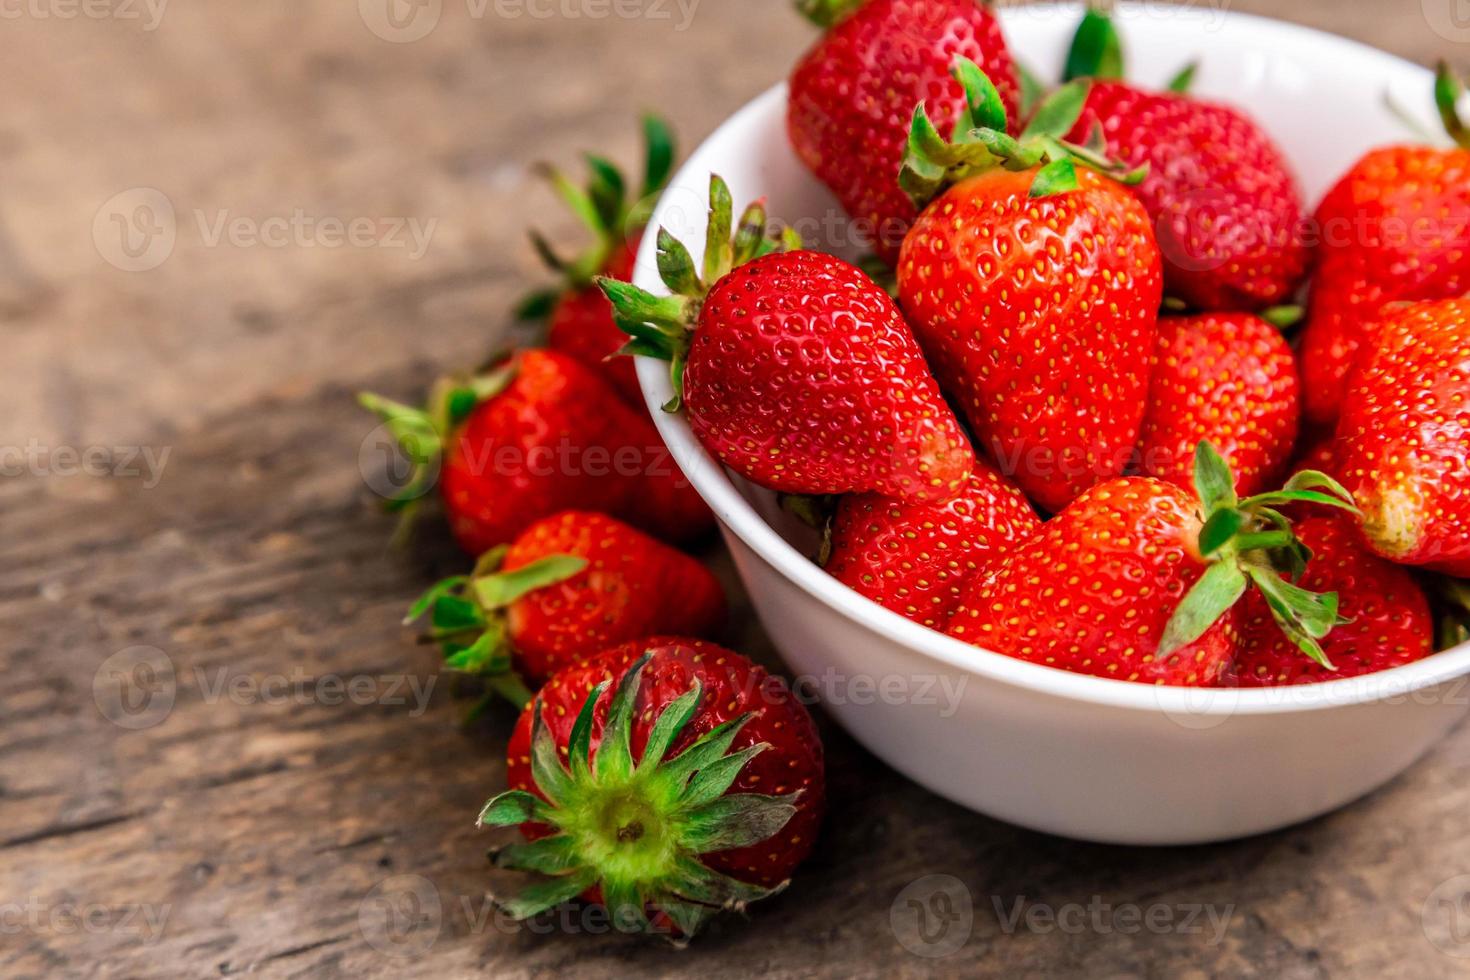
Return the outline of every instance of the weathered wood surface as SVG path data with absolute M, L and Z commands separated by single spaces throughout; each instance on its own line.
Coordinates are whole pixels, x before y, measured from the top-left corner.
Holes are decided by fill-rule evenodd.
M 595 920 L 537 935 L 486 920 L 484 849 L 497 838 L 471 829 L 476 806 L 501 785 L 505 716 L 461 733 L 447 683 L 435 683 L 424 712 L 403 680 L 429 685 L 434 661 L 397 622 L 410 596 L 458 560 L 445 538 L 430 532 L 410 556 L 392 556 L 356 460 L 371 426 L 349 403 L 359 385 L 408 396 L 437 371 L 477 357 L 506 329 L 505 309 L 537 276 L 522 230 L 572 231 L 527 164 L 599 145 L 621 159 L 635 154 L 634 112 L 658 104 L 691 141 L 781 75 L 810 35 L 778 0 L 688 3 L 443 4 L 438 27 L 416 43 L 387 43 L 364 27 L 376 0 L 256 4 L 180 0 L 161 9 L 155 1 L 8 4 L 0 31 L 0 328 L 5 332 L 0 437 L 10 469 L 0 483 L 0 973 L 8 977 L 491 975 L 907 976 L 939 972 L 989 976 L 1463 977 L 1470 952 L 1470 847 L 1470 731 L 1461 730 L 1392 786 L 1332 817 L 1283 833 L 1219 847 L 1152 851 L 1085 846 L 1020 831 L 963 811 L 908 784 L 827 725 L 834 811 L 818 854 L 787 894 L 685 951 L 593 932 Z M 1328 27 L 1420 60 L 1466 56 L 1443 3 L 1232 4 Z M 916 955 L 898 942 L 889 914 L 904 887 L 933 873 L 957 876 L 974 900 L 969 941 L 943 961 Z M 427 249 L 346 246 L 261 242 L 220 226 L 220 214 L 266 232 L 270 216 L 372 220 L 379 236 L 398 218 L 435 223 Z M 157 254 L 120 254 L 106 201 L 140 186 L 163 193 L 176 211 L 177 238 L 167 261 L 145 273 L 116 268 Z M 151 728 L 117 726 L 161 717 L 116 712 L 112 667 L 135 668 L 141 656 L 172 668 L 172 710 Z M 1070 903 L 1163 909 L 1151 930 L 1104 911 L 1065 931 L 1030 917 L 1008 932 L 1006 916 L 1021 899 L 1061 911 Z M 732 641 L 764 657 L 770 652 L 745 611 Z M 89 467 L 137 475 L 75 476 L 65 451 L 94 448 Z M 168 454 L 157 480 L 129 446 Z M 356 689 L 316 688 L 316 678 L 358 679 Z M 1183 922 L 1200 905 L 1225 918 L 1221 935 L 1206 916 Z M 645 11 L 633 19 L 587 16 L 607 8 Z M 137 193 L 110 210 L 133 218 Z

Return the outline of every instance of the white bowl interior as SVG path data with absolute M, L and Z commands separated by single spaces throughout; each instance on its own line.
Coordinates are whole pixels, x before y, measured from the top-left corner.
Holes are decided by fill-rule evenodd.
M 1387 108 L 1385 94 L 1434 128 L 1430 72 L 1367 46 L 1294 25 L 1216 10 L 1145 4 L 1121 4 L 1115 15 L 1127 49 L 1130 79 L 1161 86 L 1188 61 L 1199 60 L 1194 94 L 1246 107 L 1286 151 L 1311 205 L 1368 148 L 1415 138 Z M 639 364 L 640 379 L 660 429 L 676 459 L 726 527 L 762 559 L 811 596 L 894 642 L 950 667 L 1005 684 L 1102 705 L 1204 716 L 1290 712 L 1374 701 L 1436 685 L 1470 671 L 1470 644 L 1382 674 L 1292 689 L 1195 691 L 1145 686 L 1066 673 L 977 649 L 921 627 L 847 590 L 809 561 L 811 537 L 777 509 L 772 494 L 731 477 L 698 445 L 684 419 L 656 409 L 672 395 L 665 365 L 644 359 Z M 730 184 L 737 208 L 763 195 L 772 215 L 796 226 L 810 245 L 851 257 L 861 250 L 846 238 L 841 208 L 795 158 L 785 136 L 786 87 L 780 84 L 749 104 L 713 134 L 680 171 L 654 213 L 653 225 L 667 228 L 698 257 L 703 251 L 709 174 L 718 173 Z M 1001 11 L 1012 52 L 1045 79 L 1057 79 L 1082 7 L 1071 4 L 1045 4 Z M 660 293 L 653 237 L 646 236 L 634 278 L 640 286 Z

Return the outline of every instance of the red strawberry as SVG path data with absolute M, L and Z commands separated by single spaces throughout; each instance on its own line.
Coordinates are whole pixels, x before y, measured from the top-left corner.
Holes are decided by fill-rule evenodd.
M 1427 598 L 1410 573 L 1364 550 L 1356 524 L 1345 515 L 1322 513 L 1300 520 L 1295 529 L 1300 539 L 1312 552 L 1312 560 L 1299 585 L 1312 590 L 1337 592 L 1345 624 L 1336 628 L 1321 644 L 1334 670 L 1305 657 L 1276 627 L 1268 604 L 1258 592 L 1250 594 L 1243 605 L 1240 648 L 1234 667 L 1226 679 L 1227 685 L 1255 687 L 1311 683 L 1372 673 L 1422 659 L 1433 651 L 1434 626 Z
M 1300 415 L 1298 374 L 1292 351 L 1275 326 L 1253 315 L 1244 313 L 1161 318 L 1154 352 L 1148 402 L 1138 451 L 1142 472 L 1187 488 L 1192 485 L 1195 447 L 1204 439 L 1218 447 L 1238 479 L 1237 493 L 1249 496 L 1262 490 L 1283 471 L 1297 436 Z
M 1394 312 L 1373 332 L 1371 345 L 1364 348 L 1347 386 L 1338 433 L 1339 466 L 1343 482 L 1353 493 L 1364 516 L 1364 532 L 1370 546 L 1381 556 L 1397 562 L 1426 567 L 1459 577 L 1470 576 L 1470 403 L 1470 300 L 1447 300 L 1417 304 Z
M 579 189 L 552 167 L 545 168 L 556 190 L 593 235 L 595 244 L 578 259 L 564 262 L 538 233 L 532 239 L 544 260 L 564 278 L 561 287 L 532 294 L 517 310 L 522 319 L 548 320 L 547 345 L 580 361 L 614 386 L 627 403 L 641 409 L 644 401 L 631 360 L 614 357 L 627 339 L 614 323 L 612 307 L 593 281 L 598 274 L 622 280 L 631 280 L 644 221 L 670 173 L 675 157 L 673 137 L 665 122 L 650 115 L 644 119 L 646 170 L 639 200 L 628 201 L 625 180 L 614 165 L 599 157 L 589 156 L 593 177 L 587 190 Z
M 1159 255 L 1146 213 L 1126 188 L 1088 168 L 1106 165 L 1083 148 L 1061 144 L 1048 134 L 1069 127 L 1084 98 L 1081 85 L 1068 86 L 1042 106 L 1020 144 L 1007 136 L 999 95 L 974 65 L 961 61 L 956 69 L 971 93 L 976 126 L 968 143 L 944 144 L 920 108 L 915 119 L 915 144 L 901 179 L 918 200 L 930 198 L 955 176 L 962 179 L 927 206 L 905 242 L 897 275 L 902 304 L 946 392 L 962 407 L 977 438 L 1026 493 L 1048 510 L 1057 511 L 1096 482 L 1121 474 L 1137 442 L 1147 395 L 1147 351 L 1154 345 L 1162 283 Z
M 788 494 L 829 494 L 873 491 L 914 502 L 943 500 L 957 492 L 973 467 L 975 457 L 952 411 L 944 401 L 907 324 L 889 295 L 858 268 L 834 257 L 808 251 L 770 252 L 758 237 L 765 218 L 759 205 L 747 212 L 733 248 L 728 241 L 731 218 L 729 191 L 717 176 L 711 182 L 711 220 L 702 281 L 686 249 L 663 230 L 659 237 L 661 269 L 675 296 L 661 298 L 610 280 L 601 280 L 619 313 L 620 325 L 634 337 L 629 351 L 671 360 L 693 432 L 720 461 L 756 484 Z
M 520 920 L 580 896 L 605 903 L 621 929 L 672 927 L 689 938 L 718 910 L 743 906 L 780 890 L 812 848 L 824 805 L 823 751 L 811 717 L 780 680 L 738 654 L 700 641 L 658 638 L 624 645 L 556 674 L 521 717 L 508 748 L 508 791 L 488 802 L 480 817 L 482 825 L 519 826 L 532 843 L 505 848 L 496 855 L 496 864 L 555 876 L 504 905 L 511 915 Z
M 409 621 L 430 612 L 436 639 L 443 643 L 448 667 L 476 675 L 501 675 L 513 667 L 536 684 L 563 667 L 630 639 L 663 632 L 702 636 L 717 631 L 726 613 L 723 591 L 714 576 L 699 562 L 611 518 L 595 513 L 568 511 L 535 523 L 509 546 L 488 552 L 470 576 L 457 576 L 438 583 L 421 598 L 410 613 Z
M 436 385 L 429 409 L 416 409 L 372 395 L 360 395 L 362 405 L 381 416 L 415 467 L 414 476 L 389 506 L 410 515 L 437 477 L 453 533 L 467 552 L 477 556 L 510 540 L 539 518 L 577 507 L 601 509 L 670 541 L 690 541 L 709 532 L 713 516 L 675 466 L 647 415 L 627 407 L 601 377 L 560 352 L 522 351 L 489 372 L 464 380 L 447 380 Z
M 1236 603 L 1252 583 L 1266 594 L 1279 627 L 1303 651 L 1321 660 L 1319 642 L 1337 623 L 1337 597 L 1312 593 L 1278 577 L 1276 568 L 1299 572 L 1307 555 L 1275 507 L 1294 500 L 1334 501 L 1309 487 L 1331 485 L 1321 474 L 1300 474 L 1281 492 L 1238 501 L 1228 467 L 1207 442 L 1197 449 L 1197 492 L 1149 478 L 1123 478 L 1087 491 L 990 572 L 975 579 L 950 621 L 949 634 L 1015 658 L 1085 674 L 1151 684 L 1204 687 L 1216 683 L 1234 656 L 1238 623 Z
M 1203 310 L 1257 309 L 1288 300 L 1307 271 L 1309 255 L 1302 236 L 1305 213 L 1301 193 L 1282 151 L 1254 121 L 1233 107 L 1193 99 L 1181 91 L 1147 92 L 1119 81 L 1102 80 L 1091 86 L 1085 109 L 1069 137 L 1081 143 L 1100 130 L 1106 153 L 1136 166 L 1148 165 L 1150 173 L 1135 190 L 1155 225 L 1169 292 Z M 1118 38 L 1107 16 L 1089 11 L 1074 45 L 1066 77 L 1119 78 L 1123 69 Z M 1178 88 L 1186 88 L 1193 69 L 1177 79 Z
M 830 554 L 824 566 L 833 577 L 870 599 L 925 626 L 941 629 L 967 580 L 1023 542 L 1042 524 L 1020 491 L 983 461 L 979 461 L 962 491 L 950 501 L 934 504 L 905 504 L 874 494 L 850 496 L 840 500 L 832 525 Z
M 950 66 L 957 55 L 979 63 L 994 81 L 1008 111 L 1014 118 L 1020 93 L 1017 73 L 994 13 L 980 0 L 869 0 L 861 5 L 853 0 L 803 0 L 802 5 L 819 23 L 832 28 L 803 59 L 791 76 L 787 131 L 798 156 L 835 195 L 857 224 L 857 231 L 887 263 L 895 263 L 904 236 L 916 216 L 915 207 L 894 183 L 908 141 L 908 120 L 919 103 L 941 127 L 956 126 L 966 111 L 965 91 L 950 77 Z
M 1347 379 L 1367 330 L 1395 303 L 1453 298 L 1470 292 L 1470 135 L 1454 110 L 1461 88 L 1443 63 L 1435 91 L 1447 125 L 1461 147 L 1395 146 L 1376 149 L 1357 162 L 1324 197 L 1314 220 L 1320 236 L 1308 323 L 1301 341 L 1307 416 L 1317 426 L 1331 426 L 1338 418 Z

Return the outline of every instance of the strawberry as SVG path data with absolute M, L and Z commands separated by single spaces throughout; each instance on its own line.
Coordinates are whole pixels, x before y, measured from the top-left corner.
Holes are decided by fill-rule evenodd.
M 712 527 L 712 514 L 677 469 L 647 415 L 626 406 L 600 377 L 567 355 L 549 351 L 529 350 L 517 353 L 487 371 L 467 379 L 447 379 L 436 384 L 427 409 L 417 409 L 370 394 L 359 395 L 360 404 L 381 417 L 415 469 L 406 487 L 388 503 L 410 520 L 437 478 L 452 532 L 466 551 L 476 557 L 512 539 L 536 520 L 574 507 L 595 508 L 626 520 L 668 541 L 695 541 Z
M 1338 429 L 1339 468 L 1344 483 L 1354 494 L 1364 515 L 1364 534 L 1373 551 L 1393 561 L 1426 567 L 1460 577 L 1470 576 L 1470 410 L 1465 401 L 1470 388 L 1470 301 L 1457 299 L 1420 303 L 1393 312 L 1373 331 L 1348 382 Z
M 1195 447 L 1205 439 L 1220 449 L 1238 479 L 1237 493 L 1248 496 L 1260 492 L 1284 470 L 1297 436 L 1300 415 L 1298 374 L 1293 353 L 1275 326 L 1253 315 L 1241 313 L 1162 318 L 1154 351 L 1148 400 L 1139 447 L 1141 472 L 1190 488 Z
M 620 643 L 662 631 L 703 637 L 720 629 L 726 612 L 723 590 L 712 574 L 701 563 L 603 514 L 569 511 L 536 522 L 509 545 L 486 553 L 471 575 L 450 577 L 433 586 L 411 609 L 408 622 L 430 613 L 434 640 L 441 642 L 450 669 L 482 676 L 500 676 L 514 668 L 535 684 L 563 667 Z
M 1068 85 L 1042 104 L 1020 141 L 1005 135 L 1006 117 L 999 94 L 976 66 L 961 59 L 955 69 L 970 94 L 975 125 L 964 142 L 944 143 L 921 108 L 915 114 L 913 144 L 900 179 L 919 202 L 935 198 L 924 210 L 904 243 L 897 275 L 901 302 L 945 390 L 964 410 L 977 438 L 1026 493 L 1050 512 L 1059 510 L 1091 485 L 1122 473 L 1137 442 L 1147 395 L 1147 352 L 1154 344 L 1162 286 L 1160 260 L 1146 213 L 1126 188 L 1098 171 L 1135 182 L 1142 174 L 1123 172 L 1089 150 L 1057 140 L 1080 111 L 1086 86 Z
M 980 460 L 959 495 L 942 503 L 906 504 L 871 493 L 841 498 L 832 523 L 830 551 L 824 567 L 835 578 L 866 597 L 922 625 L 941 630 L 966 581 L 1029 537 L 1042 523 L 1019 490 L 986 463 Z
M 975 579 L 950 620 L 949 634 L 998 653 L 1083 674 L 1151 684 L 1210 687 L 1220 679 L 1235 654 L 1239 620 L 1235 605 L 1252 583 L 1263 593 L 1278 627 L 1307 655 L 1325 663 L 1320 642 L 1338 622 L 1336 595 L 1312 593 L 1278 576 L 1279 569 L 1299 576 L 1309 555 L 1276 507 L 1298 500 L 1345 507 L 1342 490 L 1321 473 L 1300 473 L 1280 492 L 1238 500 L 1229 467 L 1207 442 L 1197 449 L 1195 492 L 1152 478 L 1126 477 L 1089 489 L 990 572 Z
M 1435 94 L 1447 127 L 1459 146 L 1449 149 L 1427 146 L 1400 145 L 1375 149 L 1358 161 L 1325 196 L 1314 218 L 1320 239 L 1308 321 L 1301 343 L 1308 420 L 1320 427 L 1332 426 L 1338 418 L 1348 376 L 1367 331 L 1394 303 L 1454 298 L 1470 292 L 1470 133 L 1455 111 L 1461 90 L 1458 79 L 1441 63 Z
M 1068 59 L 1067 78 L 1094 77 L 1086 105 L 1069 138 L 1081 142 L 1098 132 L 1105 152 L 1134 166 L 1148 165 L 1150 173 L 1135 190 L 1155 225 L 1169 293 L 1202 310 L 1255 310 L 1289 300 L 1307 270 L 1309 253 L 1303 240 L 1304 208 L 1301 192 L 1282 151 L 1254 120 L 1233 107 L 1194 99 L 1185 93 L 1194 70 L 1186 69 L 1169 92 L 1149 92 L 1117 80 L 1123 75 L 1121 46 L 1108 16 L 1088 11 Z
M 987 3 L 975 0 L 801 0 L 804 11 L 829 31 L 804 57 L 791 76 L 788 115 L 788 136 L 802 162 L 832 191 L 855 222 L 855 230 L 890 265 L 897 261 L 900 244 L 916 216 L 916 208 L 892 181 L 905 155 L 908 120 L 916 105 L 924 103 L 939 125 L 960 127 L 967 106 L 963 89 L 949 76 L 950 65 L 958 54 L 979 63 L 994 81 L 1009 113 L 1015 117 L 1019 95 L 1018 76 L 997 20 Z
M 779 892 L 813 845 L 824 805 L 823 749 L 810 716 L 782 681 L 738 654 L 700 641 L 656 638 L 621 646 L 556 674 L 521 716 L 508 748 L 508 791 L 490 801 L 479 816 L 481 825 L 518 826 L 531 843 L 506 847 L 495 855 L 496 865 L 552 875 L 503 905 L 509 915 L 521 920 L 580 896 L 605 904 L 619 930 L 664 930 L 691 938 L 712 915 Z
M 1342 617 L 1347 620 L 1321 642 L 1333 670 L 1302 656 L 1300 650 L 1282 635 L 1262 594 L 1248 594 L 1242 609 L 1240 646 L 1236 661 L 1225 681 L 1228 686 L 1255 687 L 1310 683 L 1371 673 L 1419 660 L 1433 652 L 1434 625 L 1426 595 L 1409 572 L 1366 551 L 1356 527 L 1348 517 L 1334 513 L 1314 514 L 1294 526 L 1299 538 L 1312 551 L 1312 560 L 1299 585 L 1308 589 L 1338 593 Z
M 729 240 L 732 216 L 728 187 L 717 176 L 711 180 L 711 214 L 702 280 L 687 250 L 664 230 L 659 233 L 660 267 L 674 295 L 662 298 L 611 280 L 600 280 L 616 308 L 620 325 L 634 338 L 628 352 L 671 360 L 677 397 L 668 409 L 686 405 L 691 428 L 707 449 L 735 472 L 759 485 L 789 494 L 830 494 L 872 491 L 915 502 L 944 500 L 958 491 L 973 468 L 974 454 L 927 367 L 911 331 L 890 296 L 859 269 L 839 259 L 810 251 L 776 251 L 759 236 L 766 219 L 760 204 L 747 211 L 733 247 Z
M 626 181 L 615 166 L 601 157 L 588 156 L 593 176 L 586 191 L 576 187 L 555 168 L 544 168 L 555 189 L 595 238 L 592 247 L 574 261 L 562 260 L 539 233 L 532 232 L 532 240 L 544 261 L 564 279 L 560 287 L 531 294 L 517 308 L 520 319 L 548 322 L 547 345 L 572 357 L 603 376 L 629 404 L 642 409 L 643 399 L 632 361 L 614 357 L 627 338 L 614 323 L 611 306 L 593 281 L 597 274 L 630 281 L 645 221 L 670 174 L 675 157 L 673 137 L 665 122 L 650 115 L 644 119 L 646 166 L 639 200 L 628 202 Z

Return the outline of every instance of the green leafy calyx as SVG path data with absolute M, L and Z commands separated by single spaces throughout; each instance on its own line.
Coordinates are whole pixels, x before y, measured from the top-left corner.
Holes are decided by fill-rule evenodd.
M 996 86 L 972 60 L 957 58 L 952 73 L 965 90 L 967 103 L 948 141 L 941 136 L 922 103 L 914 111 L 906 154 L 899 178 L 900 184 L 920 211 L 949 186 L 974 175 L 998 168 L 1019 172 L 1037 170 L 1029 195 L 1034 199 L 1077 189 L 1077 167 L 1085 167 L 1130 186 L 1139 183 L 1148 175 L 1147 167 L 1132 168 L 1107 156 L 1101 127 L 1095 127 L 1085 146 L 1064 140 L 1080 118 L 1089 92 L 1087 81 L 1069 82 L 1042 101 L 1019 138 L 1009 136 L 1007 112 Z
M 423 639 L 441 646 L 447 669 L 485 679 L 492 690 L 523 709 L 532 697 L 514 669 L 512 644 L 505 613 L 506 609 L 533 591 L 569 580 L 584 571 L 589 563 L 583 557 L 553 554 L 511 571 L 501 569 L 507 549 L 503 547 L 485 553 L 469 576 L 453 576 L 435 584 L 418 599 L 405 618 L 406 625 L 428 615 L 430 628 Z
M 824 29 L 829 29 L 860 7 L 865 0 L 796 0 L 796 5 L 799 12 L 811 22 Z
M 1452 70 L 1446 61 L 1441 60 L 1437 66 L 1434 88 L 1435 103 L 1446 132 L 1457 145 L 1463 148 L 1470 148 L 1470 129 L 1464 121 L 1458 108 L 1465 92 L 1464 85 L 1458 74 Z
M 658 271 L 672 295 L 658 296 L 628 283 L 601 276 L 595 280 L 613 305 L 615 322 L 631 339 L 620 351 L 622 355 L 651 357 L 670 362 L 675 398 L 663 407 L 672 413 L 682 406 L 683 374 L 693 330 L 709 290 L 737 267 L 774 252 L 800 249 L 801 241 L 790 229 L 774 235 L 769 232 L 767 214 L 763 200 L 750 205 L 735 224 L 731 193 L 723 178 L 711 175 L 707 235 L 702 265 L 698 267 L 688 249 L 665 229 L 658 230 Z
M 552 835 L 504 848 L 494 856 L 497 866 L 539 873 L 545 878 L 501 905 L 515 920 L 527 919 L 598 886 L 615 926 L 627 932 L 655 932 L 648 911 L 661 911 L 687 940 L 716 913 L 739 908 L 782 890 L 749 884 L 716 872 L 702 862 L 702 855 L 756 844 L 778 833 L 796 812 L 797 794 L 774 796 L 728 792 L 748 762 L 770 746 L 762 743 L 731 753 L 731 745 L 750 716 L 746 714 L 713 728 L 671 759 L 666 756 L 701 707 L 700 684 L 666 706 L 653 723 L 641 758 L 633 759 L 631 734 L 638 688 L 650 655 L 644 655 L 624 676 L 609 704 L 600 744 L 590 750 L 595 707 L 608 688 L 606 681 L 590 692 L 573 725 L 563 761 L 537 702 L 533 722 L 530 769 L 540 796 L 522 791 L 508 791 L 487 802 L 479 817 L 480 826 L 546 825 Z
M 1207 441 L 1199 444 L 1195 458 L 1195 483 L 1204 521 L 1197 547 L 1209 567 L 1181 602 L 1162 635 L 1158 656 L 1163 658 L 1199 639 L 1253 585 L 1262 593 L 1278 626 L 1307 656 L 1328 669 L 1334 669 L 1319 642 L 1344 621 L 1339 615 L 1337 593 L 1313 593 L 1297 585 L 1312 556 L 1279 508 L 1290 503 L 1313 503 L 1358 513 L 1350 493 L 1329 476 L 1317 471 L 1299 471 L 1281 490 L 1239 500 L 1234 489 L 1234 478 L 1220 453 Z

